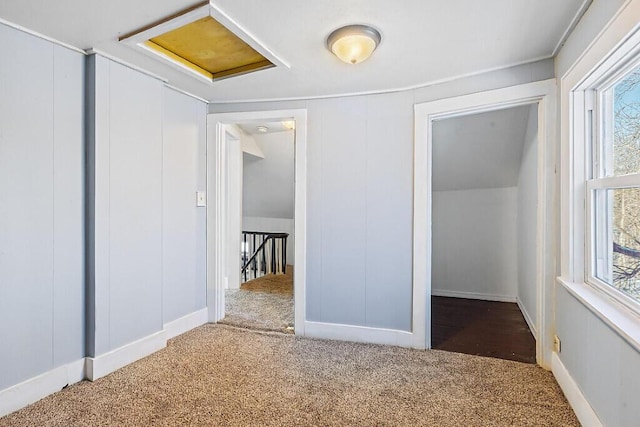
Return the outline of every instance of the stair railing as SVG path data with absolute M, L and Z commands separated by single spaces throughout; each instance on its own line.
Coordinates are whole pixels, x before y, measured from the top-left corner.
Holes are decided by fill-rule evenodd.
M 257 232 L 253 231 L 242 231 L 241 257 L 242 261 L 241 274 L 243 277 L 243 282 L 260 277 L 266 274 L 286 274 L 286 250 L 288 233 Z

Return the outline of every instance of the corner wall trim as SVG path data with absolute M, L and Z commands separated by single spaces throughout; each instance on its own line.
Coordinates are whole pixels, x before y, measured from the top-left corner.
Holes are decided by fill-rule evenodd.
M 84 378 L 85 368 L 85 358 L 78 360 L 46 372 L 40 375 L 0 391 L 0 417 L 1 417 L 24 407 L 60 390 L 66 386 L 80 381 Z
M 163 330 L 103 354 L 96 357 L 87 357 L 86 370 L 86 376 L 88 380 L 93 381 L 147 356 L 166 347 L 167 340 L 166 336 L 166 332 Z
M 603 425 L 593 409 L 578 386 L 575 382 L 555 351 L 552 355 L 552 371 L 563 392 L 581 424 L 586 427 L 600 427 Z
M 315 338 L 366 343 L 389 345 L 393 345 L 405 347 L 414 347 L 414 340 L 413 333 L 405 331 L 349 325 L 328 323 L 309 321 L 304 321 L 305 336 Z
M 164 330 L 166 334 L 166 340 L 170 339 L 182 334 L 190 330 L 200 326 L 208 322 L 208 308 L 204 308 L 167 323 L 164 326 Z
M 512 296 L 498 295 L 480 293 L 474 292 L 455 291 L 432 289 L 431 295 L 435 296 L 450 297 L 483 300 L 489 301 L 510 302 L 512 303 L 516 302 L 517 298 Z

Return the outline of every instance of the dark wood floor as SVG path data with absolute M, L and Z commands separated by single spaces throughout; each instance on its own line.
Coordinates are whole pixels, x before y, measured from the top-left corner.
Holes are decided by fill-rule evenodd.
M 432 296 L 432 348 L 437 349 L 462 353 L 492 357 L 529 363 L 536 363 L 535 350 L 535 340 L 517 304 L 511 303 Z

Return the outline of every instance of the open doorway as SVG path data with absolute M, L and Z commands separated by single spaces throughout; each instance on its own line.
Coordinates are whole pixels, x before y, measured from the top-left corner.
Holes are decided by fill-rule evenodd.
M 537 279 L 538 103 L 534 103 L 433 121 L 432 160 L 432 268 L 431 272 L 432 316 L 432 348 L 530 363 L 536 363 L 535 318 L 537 311 Z
M 246 328 L 294 333 L 293 279 L 295 234 L 294 229 L 294 171 L 295 121 L 287 120 L 229 124 L 239 138 L 239 145 L 227 150 L 227 163 L 235 173 L 229 173 L 227 201 L 229 206 L 229 279 L 225 291 L 225 317 L 219 322 Z
M 207 302 L 210 321 L 235 324 L 239 326 L 304 334 L 304 287 L 306 248 L 305 239 L 306 219 L 306 110 L 279 110 L 270 111 L 212 114 L 208 116 L 207 175 L 208 208 L 207 213 Z
M 433 125 L 440 120 L 525 105 L 537 104 L 538 119 L 537 124 L 538 136 L 537 162 L 536 263 L 536 311 L 533 328 L 536 333 L 536 360 L 544 369 L 550 369 L 554 347 L 553 306 L 553 292 L 556 276 L 554 260 L 554 249 L 560 224 L 553 208 L 556 195 L 556 136 L 553 124 L 556 119 L 555 101 L 556 81 L 552 79 L 421 103 L 415 105 L 414 186 L 413 308 L 413 346 L 431 348 L 432 342 L 432 263 L 433 237 L 432 223 L 433 181 L 432 171 L 433 155 Z

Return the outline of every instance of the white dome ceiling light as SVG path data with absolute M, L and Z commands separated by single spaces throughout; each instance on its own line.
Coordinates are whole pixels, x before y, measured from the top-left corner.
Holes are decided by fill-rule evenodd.
M 327 37 L 327 46 L 329 50 L 345 63 L 356 64 L 366 60 L 373 52 L 381 42 L 381 35 L 379 31 L 372 27 L 367 25 L 349 25 L 335 30 Z

